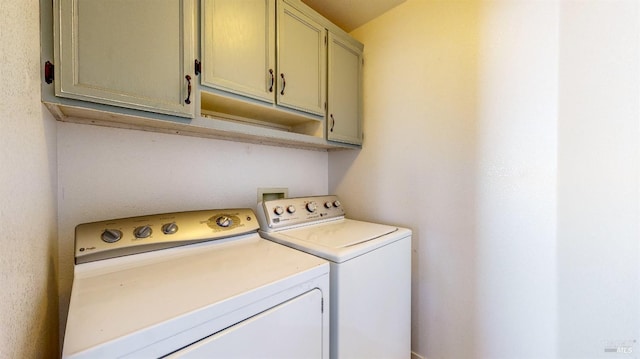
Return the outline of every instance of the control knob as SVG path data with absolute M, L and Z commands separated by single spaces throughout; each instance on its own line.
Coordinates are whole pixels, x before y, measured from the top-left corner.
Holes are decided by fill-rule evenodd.
M 216 223 L 218 226 L 226 228 L 227 227 L 231 226 L 231 225 L 233 222 L 231 218 L 227 216 L 221 216 L 216 219 Z
M 119 241 L 122 237 L 122 233 L 120 230 L 112 229 L 105 229 L 101 235 L 101 238 L 104 242 L 109 243 L 113 243 Z
M 178 227 L 176 223 L 174 222 L 170 222 L 172 223 L 167 223 L 162 226 L 162 232 L 167 235 L 171 235 L 176 233 L 178 231 Z
M 137 238 L 145 238 L 149 237 L 152 233 L 152 229 L 150 226 L 146 225 L 142 226 L 140 226 L 134 229 L 134 236 Z
M 296 209 L 294 205 L 289 205 L 287 208 L 287 212 L 291 213 L 291 214 L 295 213 Z
M 277 215 L 282 215 L 284 212 L 284 210 L 282 206 L 276 206 L 274 209 L 274 213 Z
M 337 208 L 341 206 L 341 204 L 339 200 L 335 200 L 333 203 L 333 205 Z
M 317 206 L 315 202 L 310 202 L 305 205 L 306 209 L 310 212 L 315 212 L 317 208 Z
M 328 201 L 324 203 L 324 207 L 328 209 L 332 207 L 332 202 L 330 201 Z

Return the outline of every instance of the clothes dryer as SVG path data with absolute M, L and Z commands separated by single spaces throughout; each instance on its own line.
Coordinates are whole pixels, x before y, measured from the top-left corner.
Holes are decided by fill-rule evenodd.
M 330 315 L 330 350 L 332 359 L 365 358 L 405 359 L 410 357 L 411 305 L 411 230 L 399 227 L 360 221 L 345 218 L 345 211 L 337 196 L 316 196 L 308 197 L 280 199 L 260 202 L 257 213 L 261 228 L 259 232 L 262 237 L 330 261 L 331 310 Z
M 118 219 L 82 224 L 76 227 L 74 277 L 63 349 L 63 358 L 327 358 L 329 354 L 329 264 L 324 260 L 261 238 L 254 212 L 250 209 L 215 209 L 152 215 Z

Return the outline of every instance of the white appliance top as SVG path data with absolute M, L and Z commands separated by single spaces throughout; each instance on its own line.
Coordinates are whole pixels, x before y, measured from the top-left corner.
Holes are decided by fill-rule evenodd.
M 344 218 L 344 210 L 337 196 L 321 196 L 281 199 L 263 202 L 258 208 L 258 217 L 261 228 L 259 232 L 263 237 L 288 246 L 316 255 L 331 261 L 340 263 L 411 235 L 411 230 L 392 226 L 348 219 Z M 289 212 L 288 208 L 295 208 Z
M 192 212 L 191 221 L 176 222 L 186 237 L 186 229 L 197 222 L 206 227 L 212 226 L 211 219 L 220 226 L 230 227 L 234 225 L 249 229 L 249 233 L 220 239 L 166 249 L 90 262 L 76 265 L 62 356 L 119 357 L 133 353 L 158 356 L 179 348 L 234 323 L 237 313 L 263 299 L 328 273 L 330 265 L 324 260 L 260 238 L 256 231 L 256 221 L 252 211 L 248 210 L 225 210 L 225 213 L 237 213 L 242 223 L 227 223 L 228 216 L 219 222 L 220 213 L 211 216 L 209 211 Z M 120 222 L 116 220 L 96 223 L 108 224 L 116 229 Z M 201 328 L 202 336 L 198 338 L 194 329 Z M 88 243 L 86 239 L 76 238 L 76 242 Z M 160 228 L 154 221 L 151 225 L 154 229 Z

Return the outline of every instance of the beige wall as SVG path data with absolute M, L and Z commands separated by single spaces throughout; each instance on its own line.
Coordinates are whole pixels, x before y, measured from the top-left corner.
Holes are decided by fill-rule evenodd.
M 407 226 L 413 229 L 413 351 L 426 358 L 601 358 L 606 345 L 640 340 L 640 223 L 639 36 L 639 11 L 637 0 L 601 1 L 442 1 L 410 0 L 353 32 L 365 45 L 365 144 L 361 152 L 337 152 L 329 155 L 329 191 L 339 194 L 352 217 Z M 636 341 L 633 353 L 640 351 Z
M 0 2 L 0 99 L 0 227 L 2 231 L 0 241 L 0 358 L 57 358 L 57 341 L 58 306 L 55 270 L 57 261 L 56 240 L 56 130 L 54 121 L 40 102 L 39 25 L 38 0 L 12 0 Z
M 329 191 L 339 194 L 350 217 L 404 226 L 413 229 L 412 346 L 414 351 L 429 358 L 473 358 L 476 337 L 475 318 L 477 307 L 475 271 L 476 259 L 475 227 L 476 165 L 478 73 L 476 55 L 478 51 L 478 6 L 470 3 L 445 1 L 409 1 L 351 33 L 365 44 L 364 89 L 364 147 L 359 153 L 343 152 L 330 154 Z

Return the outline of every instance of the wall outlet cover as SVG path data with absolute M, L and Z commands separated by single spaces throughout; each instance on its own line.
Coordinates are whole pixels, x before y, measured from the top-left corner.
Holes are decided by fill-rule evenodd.
M 277 199 L 288 198 L 288 188 L 257 188 L 257 203 L 264 201 Z

